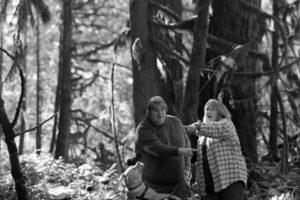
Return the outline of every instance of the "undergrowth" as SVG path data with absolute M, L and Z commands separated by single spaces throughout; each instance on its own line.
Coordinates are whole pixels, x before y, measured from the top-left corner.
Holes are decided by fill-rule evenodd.
M 90 159 L 80 158 L 68 163 L 60 159 L 55 159 L 49 154 L 43 154 L 39 155 L 33 154 L 26 154 L 19 157 L 22 171 L 26 178 L 26 186 L 30 200 L 113 200 L 126 200 L 126 189 L 123 182 L 118 180 L 120 172 L 116 163 L 109 168 L 105 168 L 100 164 Z M 250 175 L 248 187 L 245 193 L 245 200 L 300 200 L 300 168 L 295 168 L 291 169 L 288 175 L 284 175 L 280 174 L 278 164 L 270 163 L 259 163 L 248 170 Z M 15 189 L 14 181 L 11 175 L 9 159 L 8 154 L 0 153 L 0 200 L 17 200 Z M 199 199 L 199 196 L 191 195 L 191 200 Z
M 49 154 L 42 154 L 38 156 L 35 154 L 27 154 L 19 157 L 21 168 L 26 178 L 26 186 L 30 200 L 46 200 L 63 199 L 86 200 L 119 200 L 124 199 L 124 185 L 118 181 L 118 171 L 115 164 L 111 169 L 102 169 L 98 166 L 99 164 L 91 160 L 86 160 L 86 163 L 78 165 L 71 163 L 67 163 L 60 159 L 55 159 Z M 0 200 L 12 200 L 17 199 L 15 192 L 14 181 L 12 178 L 10 171 L 10 164 L 7 162 L 8 158 L 1 158 L 6 162 L 1 162 L 0 175 Z

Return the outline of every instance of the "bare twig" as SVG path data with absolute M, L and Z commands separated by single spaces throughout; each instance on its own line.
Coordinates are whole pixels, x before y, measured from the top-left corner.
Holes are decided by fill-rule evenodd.
M 114 102 L 114 74 L 117 57 L 117 51 L 119 43 L 121 40 L 122 35 L 119 35 L 118 39 L 115 44 L 114 47 L 114 53 L 113 60 L 111 64 L 112 65 L 110 74 L 111 82 L 111 100 L 110 98 L 111 103 L 110 107 L 111 121 L 111 126 L 115 141 L 116 152 L 118 157 L 120 167 L 122 172 L 124 171 L 123 165 L 122 163 L 121 156 L 119 150 L 118 136 L 116 130 L 115 123 L 115 119 Z
M 273 20 L 276 27 L 278 27 L 280 33 L 281 33 L 283 45 L 283 51 L 281 60 L 274 69 L 277 70 L 277 75 L 279 72 L 279 68 L 283 62 L 287 55 L 288 43 L 288 38 L 286 32 L 284 28 L 281 24 L 279 20 L 274 16 L 265 12 L 259 8 L 254 6 L 253 5 L 249 3 L 244 0 L 240 0 L 238 1 L 242 4 L 241 5 L 245 6 L 249 9 L 250 9 L 255 12 L 261 15 L 262 17 L 271 19 Z
M 96 63 L 100 62 L 106 64 L 111 64 L 111 62 L 100 59 L 88 58 L 90 59 L 86 59 L 86 61 L 94 63 Z M 118 63 L 116 63 L 116 66 L 121 67 L 131 72 L 132 70 L 129 66 Z
M 300 58 L 299 58 L 294 61 L 278 68 L 275 70 L 268 71 L 264 72 L 233 72 L 233 74 L 243 76 L 247 76 L 255 78 L 262 76 L 271 75 L 280 71 L 286 70 L 291 67 L 295 64 L 296 64 L 300 62 Z
M 15 56 L 14 56 L 11 54 L 6 50 L 1 47 L 0 48 L 1 52 L 2 51 L 13 60 L 14 60 Z
M 161 41 L 158 39 L 154 37 L 151 37 L 151 41 L 152 41 L 156 44 L 163 48 L 165 50 L 169 52 L 169 53 L 177 58 L 187 64 L 189 64 L 190 61 L 185 58 L 175 51 L 170 49 L 170 48 Z
M 44 121 L 40 124 L 32 128 L 26 130 L 20 133 L 15 134 L 14 137 L 20 136 L 21 135 L 27 132 L 33 131 L 38 128 L 40 127 L 47 122 L 57 115 L 59 113 L 56 113 L 54 114 L 50 117 Z
M 13 128 L 16 125 L 22 105 L 25 94 L 26 87 L 25 82 L 25 78 L 21 67 L 17 68 L 19 69 L 19 73 L 21 81 L 21 91 L 19 99 L 17 109 L 16 107 L 16 112 L 13 120 L 11 124 Z
M 175 20 L 179 20 L 182 18 L 179 16 L 167 7 L 157 3 L 153 1 L 148 2 L 150 3 L 150 5 L 155 7 L 160 10 L 164 11 L 166 13 L 170 16 L 174 18 Z
M 16 125 L 21 108 L 22 104 L 25 94 L 25 78 L 22 69 L 21 65 L 23 64 L 21 63 L 20 59 L 23 59 L 19 57 L 24 55 L 23 54 L 19 54 L 17 50 L 22 51 L 22 46 L 18 46 L 17 48 L 21 48 L 16 50 L 16 55 L 14 56 L 9 53 L 9 52 L 4 49 L 0 47 L 1 52 L 2 51 L 13 60 L 13 66 L 10 68 L 14 68 L 14 65 L 16 65 L 16 66 L 19 71 L 19 73 L 21 81 L 21 91 L 19 99 L 17 109 L 16 107 L 16 112 L 14 116 L 14 118 L 11 124 L 12 128 L 13 127 Z

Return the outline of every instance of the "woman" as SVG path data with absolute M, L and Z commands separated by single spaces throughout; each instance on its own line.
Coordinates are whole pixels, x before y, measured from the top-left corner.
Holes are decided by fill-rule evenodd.
M 196 180 L 199 187 L 200 193 L 204 200 L 243 200 L 243 191 L 245 188 L 247 181 L 247 170 L 245 161 L 241 151 L 240 143 L 236 131 L 234 124 L 231 120 L 231 116 L 225 105 L 221 102 L 211 98 L 205 105 L 203 122 L 199 121 L 191 125 L 185 126 L 187 132 L 195 134 L 199 136 L 197 147 L 198 148 L 197 167 L 197 171 Z

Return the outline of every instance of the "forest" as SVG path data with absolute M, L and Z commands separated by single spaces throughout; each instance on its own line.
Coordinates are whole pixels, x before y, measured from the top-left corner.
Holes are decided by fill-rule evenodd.
M 248 180 L 244 200 L 300 200 L 300 0 L 109 0 L 65 0 L 61 1 L 29 0 L 0 0 L 0 6 L 0 126 L 0 200 L 68 200 L 125 200 L 127 187 L 118 177 L 128 168 L 127 160 L 134 157 L 136 126 L 145 117 L 148 100 L 155 95 L 163 97 L 168 107 L 168 114 L 178 117 L 185 126 L 203 118 L 204 104 L 210 99 L 220 99 L 230 111 L 247 165 Z M 202 199 L 192 184 L 189 200 Z M 197 138 L 189 137 L 192 147 L 196 148 Z M 195 154 L 190 161 L 195 164 Z

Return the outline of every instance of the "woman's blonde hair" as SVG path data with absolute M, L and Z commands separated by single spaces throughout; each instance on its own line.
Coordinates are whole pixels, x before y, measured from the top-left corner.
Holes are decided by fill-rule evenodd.
M 204 110 L 209 106 L 214 107 L 217 111 L 220 117 L 220 118 L 224 118 L 231 119 L 231 115 L 227 108 L 226 107 L 221 101 L 214 99 L 209 99 L 206 103 L 204 109 Z M 203 120 L 205 122 L 207 121 L 206 116 L 205 114 Z

